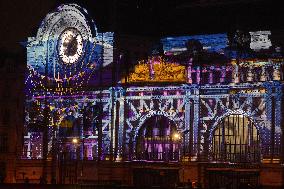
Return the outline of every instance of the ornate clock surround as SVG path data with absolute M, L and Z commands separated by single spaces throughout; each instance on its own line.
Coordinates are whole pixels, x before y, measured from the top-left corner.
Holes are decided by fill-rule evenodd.
M 28 38 L 27 53 L 28 66 L 30 73 L 40 79 L 47 77 L 49 84 L 53 83 L 58 89 L 67 88 L 63 85 L 66 83 L 72 83 L 72 88 L 83 84 L 78 83 L 85 81 L 82 77 L 91 72 L 95 68 L 98 61 L 95 60 L 94 50 L 96 45 L 96 39 L 97 31 L 94 22 L 90 19 L 86 10 L 75 4 L 65 4 L 60 6 L 54 11 L 48 14 L 42 22 L 38 30 L 36 37 L 32 37 Z M 76 52 L 74 56 L 70 55 L 75 52 L 73 52 L 68 56 L 63 59 L 59 49 L 61 35 L 68 30 L 71 30 L 78 34 L 77 38 L 74 43 L 78 47 L 74 48 Z M 40 86 L 46 85 L 46 81 L 38 81 Z M 81 45 L 77 45 L 80 41 Z

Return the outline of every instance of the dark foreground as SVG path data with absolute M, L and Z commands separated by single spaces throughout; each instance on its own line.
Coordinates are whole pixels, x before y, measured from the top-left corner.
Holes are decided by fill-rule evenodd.
M 133 186 L 113 185 L 89 185 L 71 184 L 0 184 L 0 189 L 142 189 L 141 187 L 137 186 Z M 264 187 L 245 187 L 240 189 L 281 189 L 284 187 L 268 187 L 262 186 Z M 149 189 L 168 189 L 163 187 L 157 186 L 150 186 L 146 188 Z M 191 189 L 188 187 L 180 187 L 179 186 L 170 189 Z M 218 189 L 228 189 L 226 188 L 215 188 Z M 191 188 L 194 189 L 203 189 L 201 188 Z M 205 189 L 207 188 L 202 188 Z

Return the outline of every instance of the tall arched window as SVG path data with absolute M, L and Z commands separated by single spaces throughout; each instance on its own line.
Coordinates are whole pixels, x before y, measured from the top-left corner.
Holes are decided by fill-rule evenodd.
M 136 157 L 138 160 L 161 161 L 176 161 L 179 159 L 179 155 L 180 141 L 178 135 L 177 129 L 174 122 L 163 116 L 154 116 L 147 120 L 140 129 L 138 134 L 136 150 Z
M 212 155 L 211 157 L 213 161 L 230 162 L 256 163 L 260 161 L 260 145 L 259 132 L 250 119 L 242 115 L 231 115 L 224 118 L 218 125 L 213 133 L 212 144 Z

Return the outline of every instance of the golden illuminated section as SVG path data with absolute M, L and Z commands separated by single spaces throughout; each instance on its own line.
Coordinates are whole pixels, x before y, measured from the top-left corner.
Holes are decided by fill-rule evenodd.
M 246 89 L 234 89 L 230 90 L 230 92 L 228 93 L 233 94 L 262 94 L 266 93 L 266 89 L 265 88 L 261 88 L 253 89 L 250 88 Z
M 128 78 L 128 82 L 137 82 L 150 81 L 150 72 L 149 65 L 147 63 L 139 62 L 139 64 L 135 66 L 133 73 L 130 74 Z
M 183 82 L 185 82 L 186 81 L 185 66 L 182 66 L 177 64 L 169 63 L 164 63 L 164 62 L 162 63 L 153 65 L 154 71 L 154 81 L 158 82 L 159 81 L 163 82 L 164 81 Z
M 213 146 L 213 158 L 215 161 L 240 162 L 256 162 L 260 161 L 260 142 L 259 133 L 257 129 L 250 119 L 242 115 L 232 114 L 232 115 L 225 117 L 218 125 L 214 132 L 213 140 L 212 148 Z
M 166 62 L 163 58 L 159 57 L 149 59 L 146 63 L 145 61 L 140 61 L 138 65 L 135 66 L 133 72 L 131 73 L 130 74 L 128 78 L 128 82 L 179 82 L 186 82 L 186 70 L 185 66 L 179 65 L 180 64 Z

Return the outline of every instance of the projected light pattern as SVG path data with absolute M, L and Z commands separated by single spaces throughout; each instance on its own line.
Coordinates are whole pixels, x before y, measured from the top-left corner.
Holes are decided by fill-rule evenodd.
M 26 92 L 25 121 L 26 133 L 22 158 L 35 159 L 43 159 L 45 155 L 52 155 L 52 149 L 56 149 L 60 158 L 97 160 L 136 161 L 178 161 L 188 156 L 192 161 L 214 161 L 222 159 L 230 162 L 232 158 L 225 158 L 221 152 L 222 147 L 213 142 L 221 141 L 222 137 L 218 129 L 222 127 L 222 123 L 226 124 L 227 138 L 236 140 L 240 138 L 239 134 L 229 137 L 234 130 L 232 126 L 236 125 L 235 118 L 243 121 L 242 127 L 257 134 L 256 151 L 254 161 L 260 161 L 265 158 L 279 158 L 280 154 L 282 133 L 281 128 L 281 110 L 283 83 L 283 59 L 275 57 L 260 59 L 253 57 L 237 57 L 228 47 L 226 34 L 218 34 L 165 38 L 161 40 L 166 55 L 150 56 L 145 60 L 141 60 L 130 70 L 127 76 L 116 83 L 111 82 L 108 88 L 101 89 L 101 83 L 107 83 L 107 75 L 102 75 L 101 69 L 110 66 L 115 63 L 113 55 L 113 33 L 97 33 L 94 23 L 86 20 L 87 12 L 76 5 L 71 4 L 60 7 L 43 21 L 36 38 L 29 38 L 27 47 L 28 61 L 28 73 L 26 81 Z M 185 49 L 185 45 L 188 40 L 197 40 L 203 45 L 203 49 L 192 54 L 201 53 L 202 57 L 218 60 L 212 64 L 194 61 L 196 57 L 189 53 L 189 49 Z M 58 47 L 60 37 L 66 31 L 72 31 L 81 37 Z M 249 143 L 231 142 L 229 146 L 236 148 L 245 146 Z M 76 60 L 72 57 L 78 52 Z M 226 155 L 232 152 L 226 149 Z M 249 158 L 233 158 L 234 159 L 253 159 Z M 83 46 L 78 45 L 82 39 Z M 222 146 L 227 145 L 222 140 Z
M 202 35 L 188 36 L 172 37 L 168 37 L 161 39 L 161 41 L 163 45 L 164 53 L 167 54 L 173 53 L 174 54 L 180 53 L 187 50 L 185 44 L 188 40 L 197 40 L 203 45 L 203 49 L 214 52 L 217 52 L 222 53 L 225 48 L 226 48 L 228 44 L 227 34 L 223 33 L 225 34 L 216 34 Z
M 56 11 L 49 13 L 42 22 L 38 30 L 37 36 L 28 38 L 27 47 L 27 62 L 29 74 L 26 80 L 26 92 L 31 94 L 35 91 L 56 92 L 60 95 L 65 94 L 71 94 L 75 91 L 82 90 L 83 87 L 89 86 L 90 79 L 99 67 L 108 65 L 113 60 L 113 33 L 109 32 L 105 33 L 98 33 L 94 22 L 89 18 L 86 10 L 75 4 L 70 4 L 66 5 L 62 5 L 56 9 Z M 71 41 L 72 36 L 77 38 Z
M 130 74 L 128 78 L 128 82 L 159 82 L 186 82 L 186 67 L 175 63 L 171 63 L 167 62 L 161 57 L 154 57 L 146 61 L 142 61 L 137 64 L 134 69 L 134 72 Z
M 28 71 L 26 79 L 26 94 L 27 98 L 25 107 L 26 127 L 25 145 L 23 155 L 24 158 L 43 158 L 45 153 L 50 154 L 55 145 L 59 147 L 59 152 L 64 154 L 67 152 L 74 152 L 73 137 L 78 138 L 80 143 L 84 141 L 88 154 L 88 158 L 98 158 L 97 134 L 101 133 L 104 143 L 102 147 L 103 154 L 109 154 L 111 137 L 110 128 L 112 103 L 111 99 L 112 89 L 103 91 L 92 91 L 86 90 L 86 88 L 98 85 L 98 77 L 94 74 L 100 68 L 104 67 L 113 62 L 113 33 L 109 32 L 103 33 L 98 33 L 94 23 L 88 16 L 86 10 L 74 4 L 62 5 L 53 12 L 47 15 L 43 21 L 39 29 L 36 37 L 32 37 L 28 39 L 27 48 L 27 59 Z M 65 41 L 71 36 L 77 36 L 73 40 Z M 83 150 L 80 156 L 82 158 Z M 48 149 L 44 149 L 46 145 Z
M 84 59 L 78 63 L 70 65 L 66 65 L 63 63 L 57 63 L 58 59 L 50 59 L 51 63 L 43 56 L 41 54 L 45 55 L 47 52 L 30 42 L 31 47 L 27 47 L 28 57 L 28 68 L 29 74 L 26 80 L 26 85 L 28 86 L 26 89 L 28 93 L 32 94 L 33 91 L 39 91 L 39 90 L 51 92 L 57 92 L 58 94 L 71 93 L 74 91 L 79 90 L 87 86 L 91 83 L 94 83 L 90 79 L 93 75 L 94 71 L 101 66 L 105 66 L 112 62 L 113 50 L 112 43 L 113 37 L 113 33 L 104 33 L 99 35 L 96 40 L 96 43 L 89 44 L 86 51 L 85 50 Z M 51 55 L 56 56 L 57 52 L 55 48 Z M 101 57 L 105 57 L 102 61 Z

